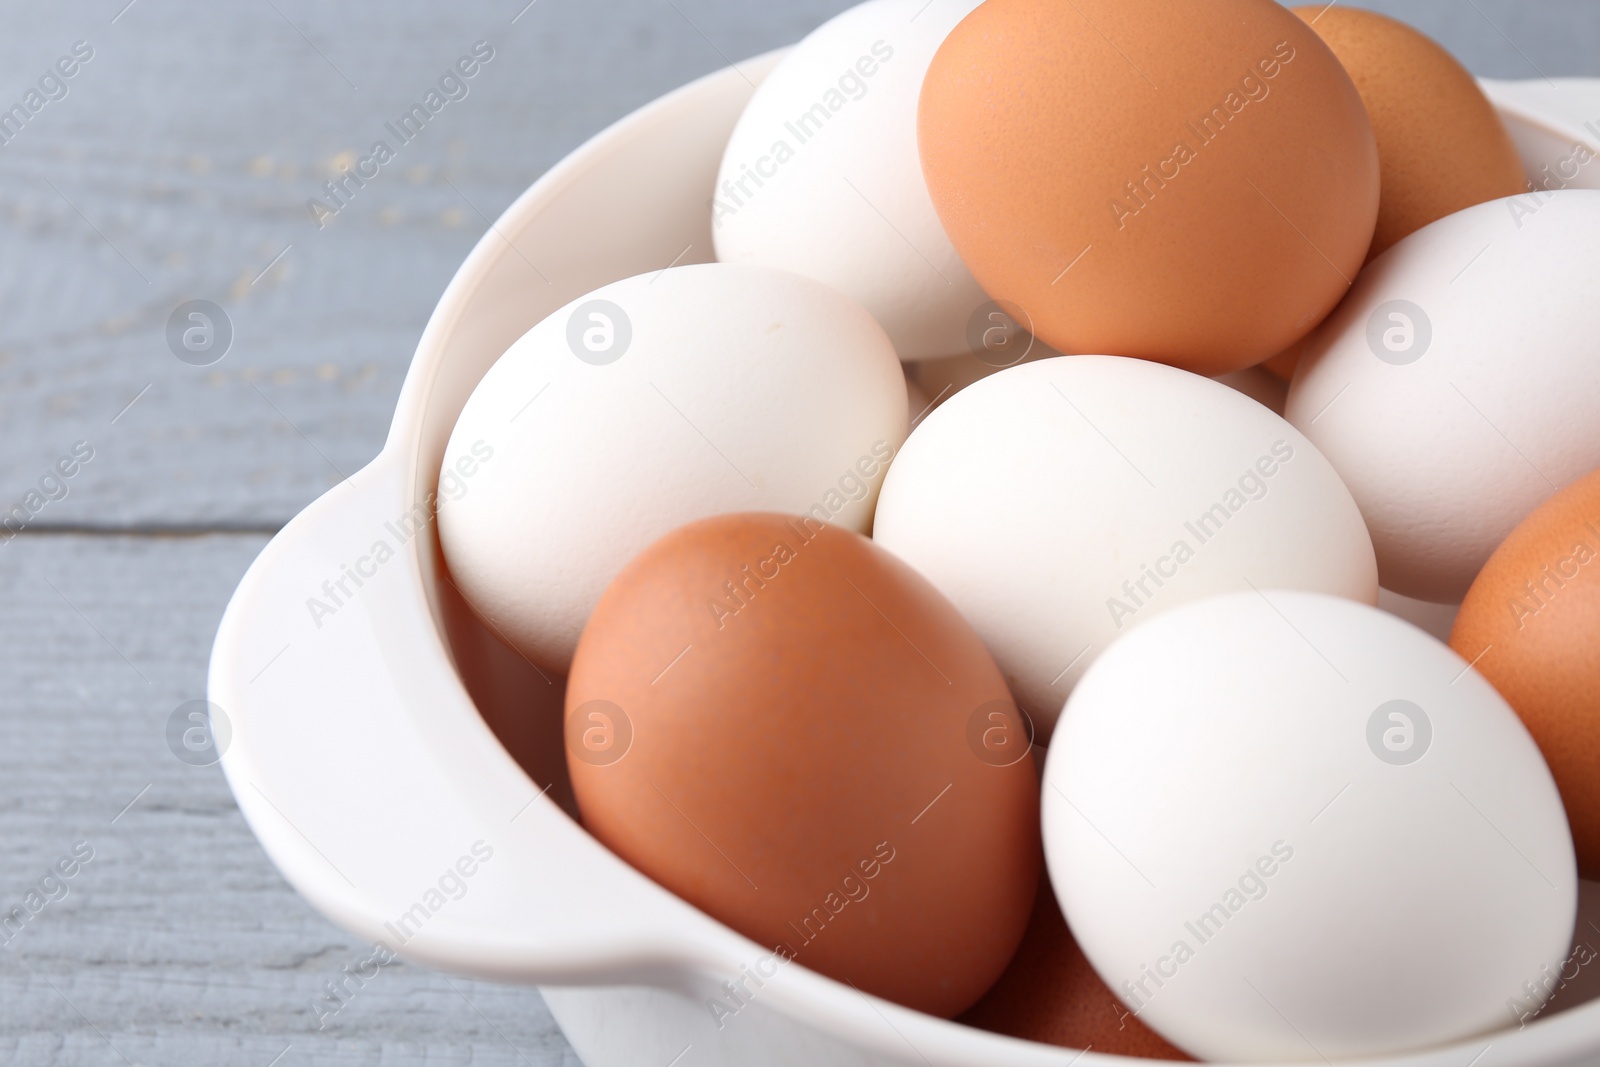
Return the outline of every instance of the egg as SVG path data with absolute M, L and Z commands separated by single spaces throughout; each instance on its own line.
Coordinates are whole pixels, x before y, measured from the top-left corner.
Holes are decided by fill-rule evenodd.
M 922 175 L 916 145 L 916 108 L 927 65 L 946 34 L 979 0 L 870 0 L 837 16 L 803 39 L 760 84 L 736 125 L 725 152 L 712 205 L 714 243 L 720 261 L 763 264 L 812 277 L 857 300 L 878 317 L 904 360 L 917 360 L 967 353 L 969 325 L 989 300 L 956 253 L 939 222 Z
M 1225 385 L 1160 364 L 1109 356 L 1068 356 L 1015 366 L 971 385 L 928 415 L 907 440 L 883 484 L 873 538 L 917 569 L 957 606 L 987 643 L 1044 744 L 1073 684 L 1113 639 L 1173 606 L 1224 591 L 1275 586 L 1309 589 L 1374 602 L 1378 591 L 1373 549 L 1355 503 L 1331 466 L 1299 432 L 1266 408 Z
M 1335 53 L 1355 84 L 1369 116 L 1377 144 L 1381 193 L 1369 260 L 1427 224 L 1473 205 L 1527 192 L 1529 181 L 1513 142 L 1493 106 L 1470 73 L 1440 45 L 1408 25 L 1373 11 L 1325 3 L 1293 8 Z
M 1575 841 L 1580 871 L 1588 878 L 1600 878 L 1600 470 L 1568 486 L 1529 515 L 1496 550 L 1466 595 L 1450 637 L 1451 648 L 1470 661 L 1513 707 L 1539 744 L 1563 797 Z
M 1592 296 L 1600 287 L 1600 191 L 1562 190 L 1532 201 L 1521 198 L 1487 202 L 1448 216 L 1407 237 L 1369 265 L 1343 306 L 1311 337 L 1290 389 L 1286 416 L 1325 454 L 1350 488 L 1371 530 L 1383 586 L 1409 598 L 1458 604 L 1492 552 L 1523 518 L 1558 489 L 1600 465 L 1600 306 Z
M 859 531 L 868 529 L 880 480 L 908 425 L 907 385 L 892 346 L 875 320 L 860 305 L 814 281 L 764 267 L 705 264 L 679 267 L 614 283 L 569 304 L 526 333 L 488 370 L 461 412 L 445 452 L 440 482 L 439 537 L 452 578 L 474 609 L 503 640 L 546 670 L 565 673 L 586 618 L 609 581 L 634 554 L 678 525 L 710 515 L 762 508 L 801 513 Z
M 651 545 L 622 571 L 600 599 L 578 646 L 566 696 L 568 764 L 584 825 L 602 843 L 658 883 L 753 940 L 816 971 L 907 1006 L 949 1018 L 974 1003 L 1005 969 L 1028 921 L 1039 871 L 1038 782 L 1024 723 L 983 644 L 951 604 L 913 570 L 862 536 L 813 519 L 764 513 L 721 516 L 685 526 Z
M 1379 163 L 1373 133 L 1357 90 L 1330 50 L 1300 18 L 1268 0 L 987 0 L 949 34 L 929 67 L 919 109 L 919 148 L 931 198 L 958 252 L 989 295 L 1022 308 L 1042 341 L 1064 352 L 1100 352 L 1156 360 L 1209 376 L 1259 364 L 1304 336 L 1338 304 L 1365 258 L 1379 207 Z
M 1443 644 L 1389 614 L 1345 599 L 1265 588 L 1208 599 L 1166 613 L 1124 636 L 1097 661 L 1069 699 L 1046 763 L 1042 825 L 1048 868 L 1067 921 L 1098 973 L 1144 1023 L 1196 1058 L 1234 1062 L 1332 1061 L 1422 1049 L 1515 1024 L 1515 1007 L 1543 999 L 1533 990 L 1562 968 L 1574 927 L 1578 890 L 1572 842 L 1554 782 L 1530 735 L 1495 689 Z
M 1021 944 L 1011 964 L 989 993 L 957 1020 L 967 1025 L 1017 1038 L 1103 1054 L 1178 1061 L 1191 1059 L 1142 1023 L 1104 984 L 1072 937 L 1047 878 L 1042 876 L 1033 912 Z

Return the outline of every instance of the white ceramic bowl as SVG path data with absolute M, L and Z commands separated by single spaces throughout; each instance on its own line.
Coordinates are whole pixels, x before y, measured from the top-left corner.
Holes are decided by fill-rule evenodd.
M 615 279 L 712 257 L 708 202 L 724 143 L 753 86 L 778 58 L 774 53 L 697 81 L 653 103 L 594 138 L 534 184 L 485 235 L 453 279 L 420 340 L 384 450 L 372 463 L 301 513 L 268 545 L 241 582 L 221 624 L 210 667 L 209 695 L 233 726 L 222 764 L 240 808 L 272 860 L 311 903 L 350 932 L 427 965 L 480 978 L 538 984 L 572 1044 L 589 1067 L 783 1064 L 1107 1067 L 1141 1062 L 1002 1038 L 871 998 L 795 964 L 785 967 L 720 1028 L 706 1001 L 767 951 L 658 887 L 591 839 L 576 821 L 562 753 L 561 689 L 497 641 L 468 610 L 445 574 L 427 509 L 448 435 L 469 394 L 492 363 L 520 335 L 570 299 Z M 1590 1003 L 1507 1033 L 1385 1063 L 1395 1067 L 1579 1065 L 1600 1061 L 1600 1004 Z M 1600 82 L 1485 83 L 1511 121 L 1533 168 L 1564 157 L 1574 140 L 1600 141 L 1581 124 L 1600 117 Z M 1600 163 L 1579 178 L 1600 186 Z

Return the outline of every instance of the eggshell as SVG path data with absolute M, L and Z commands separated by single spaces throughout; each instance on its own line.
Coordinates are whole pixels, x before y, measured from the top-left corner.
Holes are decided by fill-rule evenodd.
M 1353 601 L 1305 593 L 1266 590 L 1224 595 L 1170 611 L 1126 635 L 1100 658 L 1070 698 L 1046 763 L 1043 821 L 1048 869 L 1068 922 L 1097 971 L 1145 1023 L 1197 1058 L 1238 1062 L 1333 1061 L 1423 1048 L 1514 1024 L 1508 1011 L 1563 965 L 1574 926 L 1578 885 L 1570 837 L 1554 782 L 1533 741 L 1504 700 L 1446 646 L 1397 618 Z
M 926 67 L 946 34 L 979 0 L 871 0 L 840 14 L 807 36 L 761 83 L 738 122 L 725 153 L 712 206 L 715 245 L 719 260 L 785 268 L 828 284 L 863 304 L 880 320 L 904 360 L 916 360 L 968 352 L 969 323 L 988 300 L 945 236 L 928 194 L 916 149 L 916 109 Z
M 680 524 L 710 515 L 762 508 L 801 512 L 856 530 L 867 530 L 884 468 L 906 433 L 908 400 L 904 378 L 889 340 L 867 311 L 817 282 L 767 268 L 709 264 L 680 267 L 611 284 L 562 308 L 519 339 L 483 378 L 462 411 L 445 453 L 438 518 L 441 542 L 452 577 L 477 613 L 510 645 L 547 670 L 565 672 L 585 619 L 608 583 L 632 555 Z
M 617 854 L 675 893 L 754 940 L 822 973 L 907 1006 L 949 1017 L 972 1005 L 1005 969 L 1027 923 L 1039 871 L 1038 782 L 1023 723 L 985 647 L 949 602 L 904 564 L 865 538 L 815 520 L 762 514 L 723 516 L 683 527 L 654 544 L 625 568 L 600 601 L 578 647 L 567 691 L 568 762 L 585 827 Z M 622 723 L 632 742 L 619 748 L 611 732 L 592 750 L 590 732 Z
M 1496 550 L 1469 590 L 1450 638 L 1451 647 L 1475 666 L 1514 708 L 1542 750 L 1563 797 L 1575 841 L 1580 871 L 1588 878 L 1600 877 L 1600 470 L 1568 486 L 1529 515 Z
M 1336 306 L 1364 260 L 1380 197 L 1377 149 L 1360 97 L 1336 58 L 1302 20 L 1268 0 L 988 0 L 950 33 L 929 68 L 919 111 L 919 148 L 931 197 L 957 250 L 990 296 L 1022 307 L 1043 341 L 1065 352 L 1102 352 L 1153 359 L 1212 376 L 1260 363 L 1301 338 Z
M 1425 225 L 1473 205 L 1527 192 L 1528 178 L 1510 136 L 1473 76 L 1439 44 L 1406 24 L 1370 10 L 1327 4 L 1292 8 L 1334 52 L 1356 86 L 1372 124 L 1378 150 L 1381 193 L 1369 260 Z
M 967 387 L 929 415 L 910 436 L 884 483 L 875 520 L 874 539 L 914 566 L 955 603 L 984 639 L 1045 742 L 1075 680 L 1118 634 L 1175 605 L 1224 591 L 1275 586 L 1303 588 L 1375 602 L 1378 584 L 1372 548 L 1356 506 L 1332 468 L 1296 429 L 1254 401 L 1222 384 L 1159 364 L 1117 357 L 1072 355 L 1014 367 Z
M 1021 945 L 1007 970 L 985 997 L 958 1019 L 964 1024 L 1016 1038 L 1104 1054 L 1179 1061 L 1192 1059 L 1143 1024 L 1109 989 L 1090 964 L 1068 928 L 1047 877 L 1042 876 L 1032 915 Z
M 1346 301 L 1309 341 L 1290 391 L 1287 416 L 1325 454 L 1349 486 L 1371 530 L 1384 587 L 1411 598 L 1456 604 L 1500 541 L 1545 498 L 1600 465 L 1600 305 L 1600 191 L 1566 190 L 1549 194 L 1535 210 L 1519 198 L 1477 205 L 1425 227 L 1370 264 Z

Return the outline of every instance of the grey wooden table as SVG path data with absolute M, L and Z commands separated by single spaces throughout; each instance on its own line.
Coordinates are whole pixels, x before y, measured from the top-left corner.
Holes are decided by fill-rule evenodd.
M 166 723 L 177 706 L 202 696 L 211 635 L 236 581 L 276 528 L 379 449 L 412 350 L 438 294 L 487 223 L 548 166 L 616 117 L 696 75 L 798 38 L 848 0 L 475 0 L 318 4 L 305 0 L 80 0 L 70 3 L 0 3 L 0 110 L 39 88 L 41 105 L 0 136 L 0 512 L 23 506 L 26 528 L 0 540 L 0 914 L 22 904 L 32 917 L 0 935 L 0 1062 L 20 1064 L 575 1064 L 537 994 L 393 964 L 320 1028 L 312 998 L 368 950 L 300 901 L 265 858 L 240 817 L 217 767 L 189 767 L 168 749 Z M 1590 0 L 1393 0 L 1380 6 L 1434 33 L 1480 74 L 1508 77 L 1600 74 L 1600 9 Z M 306 203 L 480 40 L 494 56 L 427 128 L 333 217 L 315 220 Z M 165 328 L 174 308 L 193 298 L 217 302 L 233 326 L 227 357 L 204 368 L 175 359 Z M 70 479 L 50 475 L 77 448 Z

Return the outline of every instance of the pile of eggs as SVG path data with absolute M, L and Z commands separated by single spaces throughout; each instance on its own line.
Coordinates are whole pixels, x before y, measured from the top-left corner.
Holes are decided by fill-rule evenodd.
M 1600 876 L 1600 191 L 1530 187 L 1506 130 L 1470 75 L 1438 46 L 1401 23 L 1345 7 L 1288 9 L 1263 0 L 869 0 L 814 31 L 761 83 L 736 126 L 708 205 L 718 260 L 615 282 L 576 301 L 527 332 L 490 369 L 458 418 L 444 469 L 475 474 L 438 512 L 451 576 L 487 626 L 535 665 L 566 677 L 567 762 L 585 828 L 662 886 L 786 959 L 912 1008 L 1022 1038 L 1150 1057 L 1290 1061 L 1401 1053 L 1524 1024 L 1561 993 L 1582 876 Z

